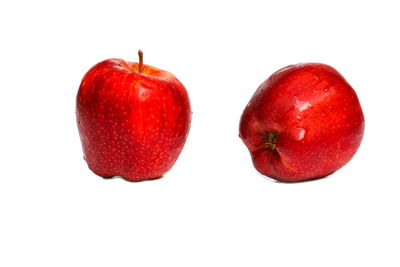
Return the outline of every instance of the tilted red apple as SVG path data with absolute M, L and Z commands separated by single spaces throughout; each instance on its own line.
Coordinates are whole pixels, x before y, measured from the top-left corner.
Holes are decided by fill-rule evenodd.
M 276 72 L 260 85 L 243 112 L 240 123 L 239 135 L 250 152 L 254 166 L 261 173 L 281 181 L 290 182 L 296 182 L 320 178 L 331 174 L 346 164 L 356 152 L 362 140 L 364 129 L 364 117 L 359 101 L 355 92 L 342 76 L 333 68 L 325 64 L 309 63 L 288 66 Z
M 185 143 L 189 131 L 191 119 L 191 110 L 189 98 L 185 87 L 170 73 L 142 63 L 142 52 L 139 50 L 139 63 L 127 62 L 121 59 L 108 59 L 97 64 L 87 72 L 82 81 L 76 99 L 76 110 L 77 122 L 85 159 L 90 169 L 99 176 L 106 177 L 121 176 L 127 180 L 136 181 L 159 178 L 171 168 L 177 159 Z

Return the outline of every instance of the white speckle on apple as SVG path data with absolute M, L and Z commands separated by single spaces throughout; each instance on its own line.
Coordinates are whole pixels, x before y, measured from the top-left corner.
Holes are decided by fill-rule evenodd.
M 296 100 L 296 104 L 295 102 L 296 109 L 297 107 L 300 112 L 301 112 L 307 109 L 312 106 L 308 101 L 301 101 L 297 99 Z
M 305 134 L 305 129 L 301 128 L 299 128 L 298 136 L 298 140 L 302 140 L 304 138 Z

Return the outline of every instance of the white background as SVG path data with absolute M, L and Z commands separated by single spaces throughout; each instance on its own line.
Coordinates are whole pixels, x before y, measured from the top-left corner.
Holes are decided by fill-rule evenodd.
M 400 230 L 399 205 L 400 201 L 399 144 L 400 10 L 394 1 L 141 1 L 1 1 L 0 6 L 0 120 L 0 266 L 308 266 L 399 266 Z M 93 174 L 84 162 L 75 119 L 75 98 L 81 79 L 87 70 L 99 61 L 113 57 L 137 62 L 137 49 L 143 49 L 145 63 L 170 71 L 184 83 L 191 98 L 193 113 L 191 132 L 181 156 L 173 168 L 164 178 L 150 182 L 130 183 L 120 179 L 105 180 Z M 248 151 L 238 137 L 238 125 L 241 112 L 260 83 L 279 68 L 298 62 L 320 62 L 330 64 L 341 72 L 358 93 L 366 119 L 365 137 L 359 151 L 349 164 L 326 179 L 296 184 L 278 183 L 263 177 L 254 170 Z

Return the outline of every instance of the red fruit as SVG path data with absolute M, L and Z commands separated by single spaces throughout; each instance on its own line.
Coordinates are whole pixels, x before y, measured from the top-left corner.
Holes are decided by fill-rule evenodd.
M 288 66 L 276 72 L 263 83 L 257 90 L 243 112 L 240 123 L 240 137 L 249 150 L 255 167 L 260 173 L 281 181 L 290 182 L 296 182 L 320 178 L 331 174 L 346 164 L 355 154 L 362 140 L 364 129 L 364 117 L 359 101 L 355 92 L 342 76 L 333 68 L 327 65 L 310 63 Z
M 165 174 L 173 165 L 177 159 L 185 143 L 189 131 L 191 118 L 191 110 L 189 98 L 185 87 L 170 73 L 142 63 L 142 52 L 139 50 L 139 63 L 127 62 L 121 59 L 110 59 L 100 62 L 88 71 L 81 82 L 76 101 L 76 117 L 85 159 L 90 169 L 99 176 L 107 177 L 120 176 L 128 180 L 135 181 L 158 178 Z

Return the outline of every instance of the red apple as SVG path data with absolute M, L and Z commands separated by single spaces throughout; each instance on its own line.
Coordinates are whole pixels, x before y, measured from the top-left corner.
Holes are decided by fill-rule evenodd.
M 185 143 L 189 131 L 191 118 L 191 110 L 189 98 L 185 88 L 173 74 L 142 63 L 142 52 L 139 50 L 139 63 L 127 62 L 121 59 L 108 59 L 97 64 L 87 72 L 82 81 L 76 99 L 76 110 L 77 122 L 85 159 L 90 169 L 96 174 L 103 177 L 121 176 L 129 181 L 136 181 L 159 178 L 171 168 L 177 159 Z
M 260 173 L 284 182 L 296 182 L 320 178 L 331 174 L 345 165 L 355 154 L 362 140 L 364 129 L 364 116 L 356 93 L 343 77 L 333 68 L 325 64 L 309 63 L 288 66 L 276 72 L 260 85 L 243 112 L 240 123 L 240 137 L 249 150 L 255 167 Z

